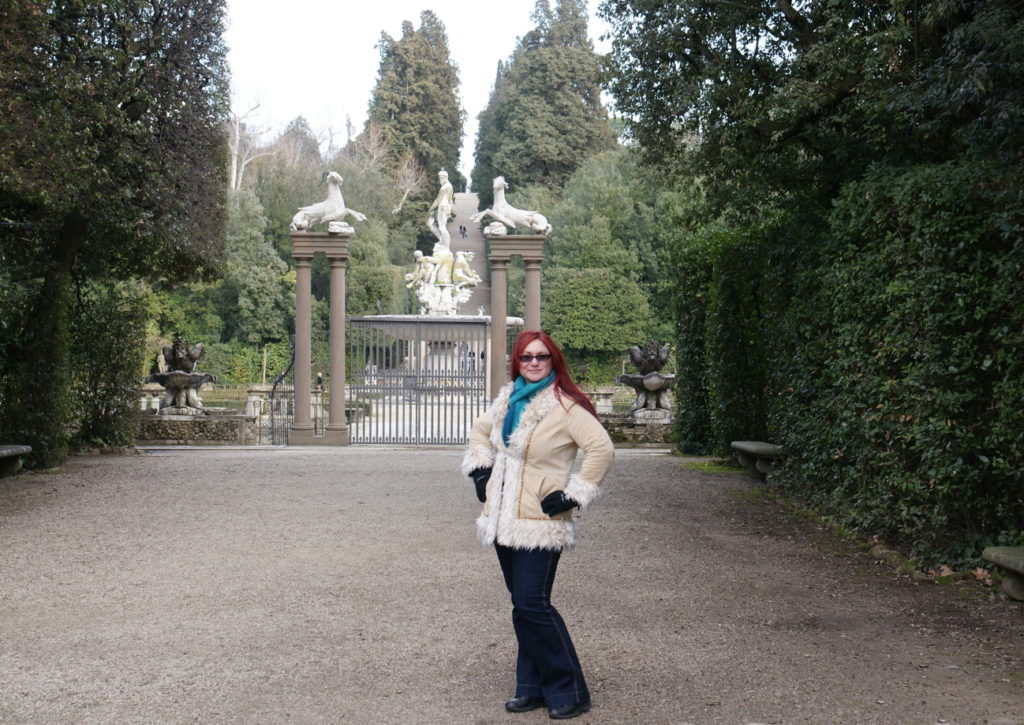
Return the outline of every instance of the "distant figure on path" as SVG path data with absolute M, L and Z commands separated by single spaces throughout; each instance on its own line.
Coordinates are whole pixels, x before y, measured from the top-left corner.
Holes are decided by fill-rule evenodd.
M 570 719 L 590 710 L 591 700 L 578 659 L 563 619 L 549 601 L 561 551 L 575 544 L 574 508 L 584 509 L 599 495 L 599 486 L 612 464 L 614 447 L 587 396 L 572 382 L 563 353 L 545 332 L 527 331 L 520 334 L 513 347 L 510 368 L 511 383 L 505 385 L 488 410 L 474 423 L 461 467 L 462 473 L 472 479 L 484 508 L 476 522 L 478 537 L 484 545 L 494 545 L 513 607 L 513 623 L 518 643 L 515 696 L 504 705 L 509 712 L 525 712 L 546 706 L 552 719 Z M 578 449 L 585 453 L 579 472 L 571 473 Z

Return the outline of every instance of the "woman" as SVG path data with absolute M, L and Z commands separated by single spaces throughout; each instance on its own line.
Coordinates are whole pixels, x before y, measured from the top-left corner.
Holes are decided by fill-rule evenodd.
M 513 622 L 518 644 L 516 696 L 504 705 L 509 712 L 524 712 L 547 706 L 552 719 L 574 718 L 590 709 L 590 698 L 577 656 L 564 623 L 549 600 L 560 553 L 575 542 L 574 508 L 582 510 L 598 497 L 599 487 L 612 462 L 613 446 L 588 398 L 571 382 L 564 357 L 552 338 L 540 331 L 521 332 L 513 348 L 510 369 L 511 383 L 505 386 L 487 411 L 474 424 L 460 470 L 475 482 L 478 499 L 485 505 L 476 523 L 481 543 L 494 546 L 513 603 Z M 585 453 L 578 473 L 570 472 L 579 448 Z

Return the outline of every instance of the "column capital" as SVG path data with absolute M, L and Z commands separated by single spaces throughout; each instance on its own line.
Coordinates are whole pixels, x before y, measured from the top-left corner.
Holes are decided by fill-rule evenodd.
M 543 248 L 546 237 L 541 235 L 497 235 L 488 237 L 489 256 L 502 256 L 509 257 L 518 255 L 526 259 L 543 259 Z

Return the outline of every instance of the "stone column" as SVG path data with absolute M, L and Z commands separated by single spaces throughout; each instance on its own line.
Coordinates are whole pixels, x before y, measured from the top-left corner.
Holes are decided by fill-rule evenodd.
M 298 433 L 299 437 L 312 436 L 314 430 L 311 415 L 311 273 L 312 255 L 308 256 L 295 256 L 296 266 L 295 379 L 294 393 L 295 407 L 291 430 Z
M 348 243 L 351 235 L 343 233 L 293 232 L 291 236 L 293 257 L 296 261 L 296 330 L 295 405 L 293 423 L 289 432 L 289 445 L 346 445 L 349 441 L 349 433 L 345 418 L 345 368 L 344 364 L 345 344 L 345 269 L 348 257 Z M 311 419 L 311 379 L 312 375 L 311 354 L 311 262 L 316 253 L 324 253 L 331 265 L 331 314 L 330 331 L 331 419 L 322 436 L 317 436 Z
M 491 394 L 495 396 L 507 380 L 506 362 L 507 348 L 506 342 L 507 332 L 507 265 L 510 257 L 501 257 L 492 255 L 490 259 L 491 265 L 491 332 L 488 365 Z
M 349 433 L 345 413 L 346 402 L 345 395 L 345 325 L 346 321 L 345 286 L 346 257 L 333 257 L 329 258 L 330 268 L 330 327 L 329 336 L 330 358 L 330 406 L 329 421 L 324 432 L 325 442 L 340 445 L 347 445 L 349 441 Z
M 525 326 L 527 330 L 540 330 L 540 265 L 543 258 L 544 235 L 487 235 L 491 266 L 491 337 L 490 364 L 491 396 L 495 395 L 507 379 L 506 357 L 507 351 L 507 265 L 512 256 L 520 255 L 523 259 L 526 272 L 526 311 Z
M 541 258 L 528 258 L 524 256 L 526 294 L 525 295 L 525 331 L 540 331 L 541 279 L 540 272 Z

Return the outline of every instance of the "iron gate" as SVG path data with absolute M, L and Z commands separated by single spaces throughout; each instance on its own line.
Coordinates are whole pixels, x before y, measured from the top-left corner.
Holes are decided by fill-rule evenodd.
M 347 335 L 349 384 L 347 402 L 351 443 L 384 444 L 463 444 L 466 440 L 473 422 L 486 408 L 488 401 L 486 362 L 488 347 L 486 318 L 438 318 L 385 315 L 349 318 Z

